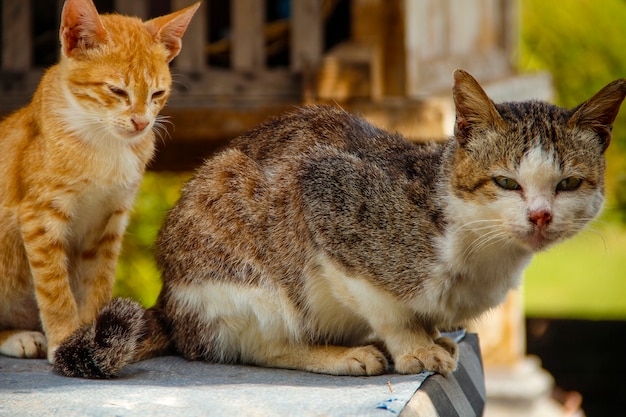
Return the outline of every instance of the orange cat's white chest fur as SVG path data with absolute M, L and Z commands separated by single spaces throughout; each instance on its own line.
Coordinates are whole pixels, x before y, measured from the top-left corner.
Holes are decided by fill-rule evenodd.
M 99 238 L 105 233 L 105 227 L 114 230 L 123 230 L 126 225 L 126 218 L 130 209 L 137 186 L 130 187 L 100 187 L 92 184 L 88 190 L 82 190 L 74 195 L 71 199 L 72 207 L 67 207 L 77 214 L 72 219 L 70 226 L 72 233 L 73 244 L 77 246 L 83 246 L 91 236 L 93 241 Z M 115 216 L 123 217 L 123 224 L 111 225 L 106 225 Z

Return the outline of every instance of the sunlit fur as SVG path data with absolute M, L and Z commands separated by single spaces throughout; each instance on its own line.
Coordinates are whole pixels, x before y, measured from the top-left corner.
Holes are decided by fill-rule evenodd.
M 583 105 L 571 111 L 541 102 L 493 104 L 470 74 L 457 70 L 453 93 L 457 111 L 455 136 L 443 144 L 414 144 L 335 107 L 311 106 L 271 120 L 236 139 L 230 147 L 206 162 L 186 185 L 176 206 L 169 212 L 156 245 L 164 284 L 156 306 L 148 311 L 127 300 L 116 300 L 92 326 L 79 331 L 59 349 L 55 369 L 66 376 L 111 377 L 126 363 L 170 351 L 192 360 L 245 363 L 344 375 L 374 375 L 392 368 L 399 373 L 415 373 L 427 370 L 448 374 L 456 368 L 457 345 L 439 331 L 459 327 L 500 303 L 509 291 L 519 286 L 522 271 L 534 253 L 573 235 L 598 214 L 603 201 L 604 151 L 610 140 L 610 128 L 626 92 L 623 79 L 610 84 Z M 127 334 L 114 336 L 120 327 Z
M 81 325 L 92 322 L 99 309 L 110 300 L 118 255 L 132 204 L 146 166 L 153 154 L 156 130 L 164 131 L 158 115 L 170 92 L 171 78 L 168 64 L 180 49 L 180 38 L 198 5 L 145 23 L 136 18 L 117 15 L 98 15 L 91 0 L 67 0 L 62 13 L 60 33 L 62 56 L 59 63 L 46 71 L 30 104 L 11 115 L 0 124 L 0 353 L 17 357 L 47 357 L 50 361 L 57 346 Z

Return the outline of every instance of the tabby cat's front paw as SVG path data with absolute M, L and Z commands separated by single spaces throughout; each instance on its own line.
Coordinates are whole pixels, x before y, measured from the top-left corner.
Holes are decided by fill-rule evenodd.
M 350 348 L 341 362 L 340 369 L 337 369 L 339 375 L 363 376 L 380 375 L 387 369 L 387 361 L 383 353 L 378 349 L 370 344 L 366 346 L 362 346 Z
M 47 341 L 45 337 L 41 332 L 33 331 L 16 331 L 9 335 L 0 345 L 0 353 L 9 356 L 20 358 L 45 358 L 47 349 Z
M 445 376 L 451 373 L 456 369 L 458 358 L 458 348 L 455 342 L 445 336 L 436 340 L 433 345 L 418 348 L 410 354 L 406 354 L 395 359 L 395 368 L 398 373 L 407 374 L 412 374 L 419 373 L 423 371 L 431 371 L 439 373 Z

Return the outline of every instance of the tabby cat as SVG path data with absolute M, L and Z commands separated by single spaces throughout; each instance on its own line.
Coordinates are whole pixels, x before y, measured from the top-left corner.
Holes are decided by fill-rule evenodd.
M 83 325 L 93 321 L 101 307 L 110 301 L 119 251 L 131 207 L 147 163 L 153 155 L 156 129 L 164 128 L 158 114 L 170 94 L 171 78 L 168 63 L 180 52 L 182 36 L 198 5 L 145 22 L 135 18 L 117 15 L 99 15 L 91 0 L 66 0 L 62 11 L 60 34 L 62 56 L 59 63 L 46 71 L 30 104 L 10 116 L 0 124 L 0 354 L 29 358 L 46 356 L 51 362 L 55 350 L 62 341 Z
M 131 300 L 117 299 L 102 310 L 94 325 L 82 328 L 57 350 L 55 369 L 66 376 L 113 377 L 125 364 L 170 351 L 194 360 L 288 368 L 338 375 L 376 375 L 391 369 L 404 374 L 427 370 L 447 374 L 456 369 L 457 345 L 439 331 L 456 328 L 502 302 L 508 291 L 518 286 L 522 271 L 535 253 L 576 234 L 600 212 L 604 195 L 605 151 L 610 142 L 612 125 L 626 93 L 626 80 L 617 80 L 572 111 L 538 101 L 494 104 L 471 75 L 458 69 L 454 75 L 455 135 L 444 144 L 414 144 L 335 107 L 313 106 L 271 120 L 235 140 L 230 147 L 206 162 L 186 185 L 179 202 L 168 215 L 158 238 L 158 260 L 163 276 L 163 288 L 155 307 L 145 310 Z

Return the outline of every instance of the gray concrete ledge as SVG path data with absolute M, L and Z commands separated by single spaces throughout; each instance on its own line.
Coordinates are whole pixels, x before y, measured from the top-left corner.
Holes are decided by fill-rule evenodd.
M 395 415 L 390 411 L 377 408 L 378 403 L 394 399 L 399 408 L 410 399 L 419 384 L 417 376 L 385 375 L 377 377 L 336 377 L 296 371 L 233 365 L 220 365 L 186 361 L 177 357 L 162 357 L 132 365 L 125 369 L 119 378 L 111 380 L 87 380 L 62 377 L 52 372 L 51 368 L 45 360 L 24 360 L 0 357 L 0 415 L 5 416 L 168 416 L 271 416 L 279 415 L 310 416 L 378 416 Z M 389 383 L 395 392 L 390 392 Z
M 344 377 L 323 375 L 297 371 L 236 365 L 209 364 L 202 362 L 190 362 L 178 357 L 161 357 L 134 364 L 124 369 L 119 378 L 108 380 L 91 380 L 62 377 L 52 371 L 51 366 L 44 360 L 15 359 L 0 356 L 0 416 L 64 416 L 119 416 L 123 417 L 146 416 L 354 416 L 422 416 L 414 394 L 426 376 L 389 374 L 373 377 Z M 436 375 L 428 378 L 420 392 L 424 393 L 430 380 L 459 387 L 454 375 L 460 372 L 471 377 L 481 392 L 478 401 L 484 401 L 484 383 L 479 356 L 475 355 L 477 343 L 476 335 L 468 335 L 460 345 L 461 358 L 457 372 L 447 378 Z M 464 397 L 463 391 L 458 388 L 459 396 Z M 436 409 L 438 400 L 432 399 Z

